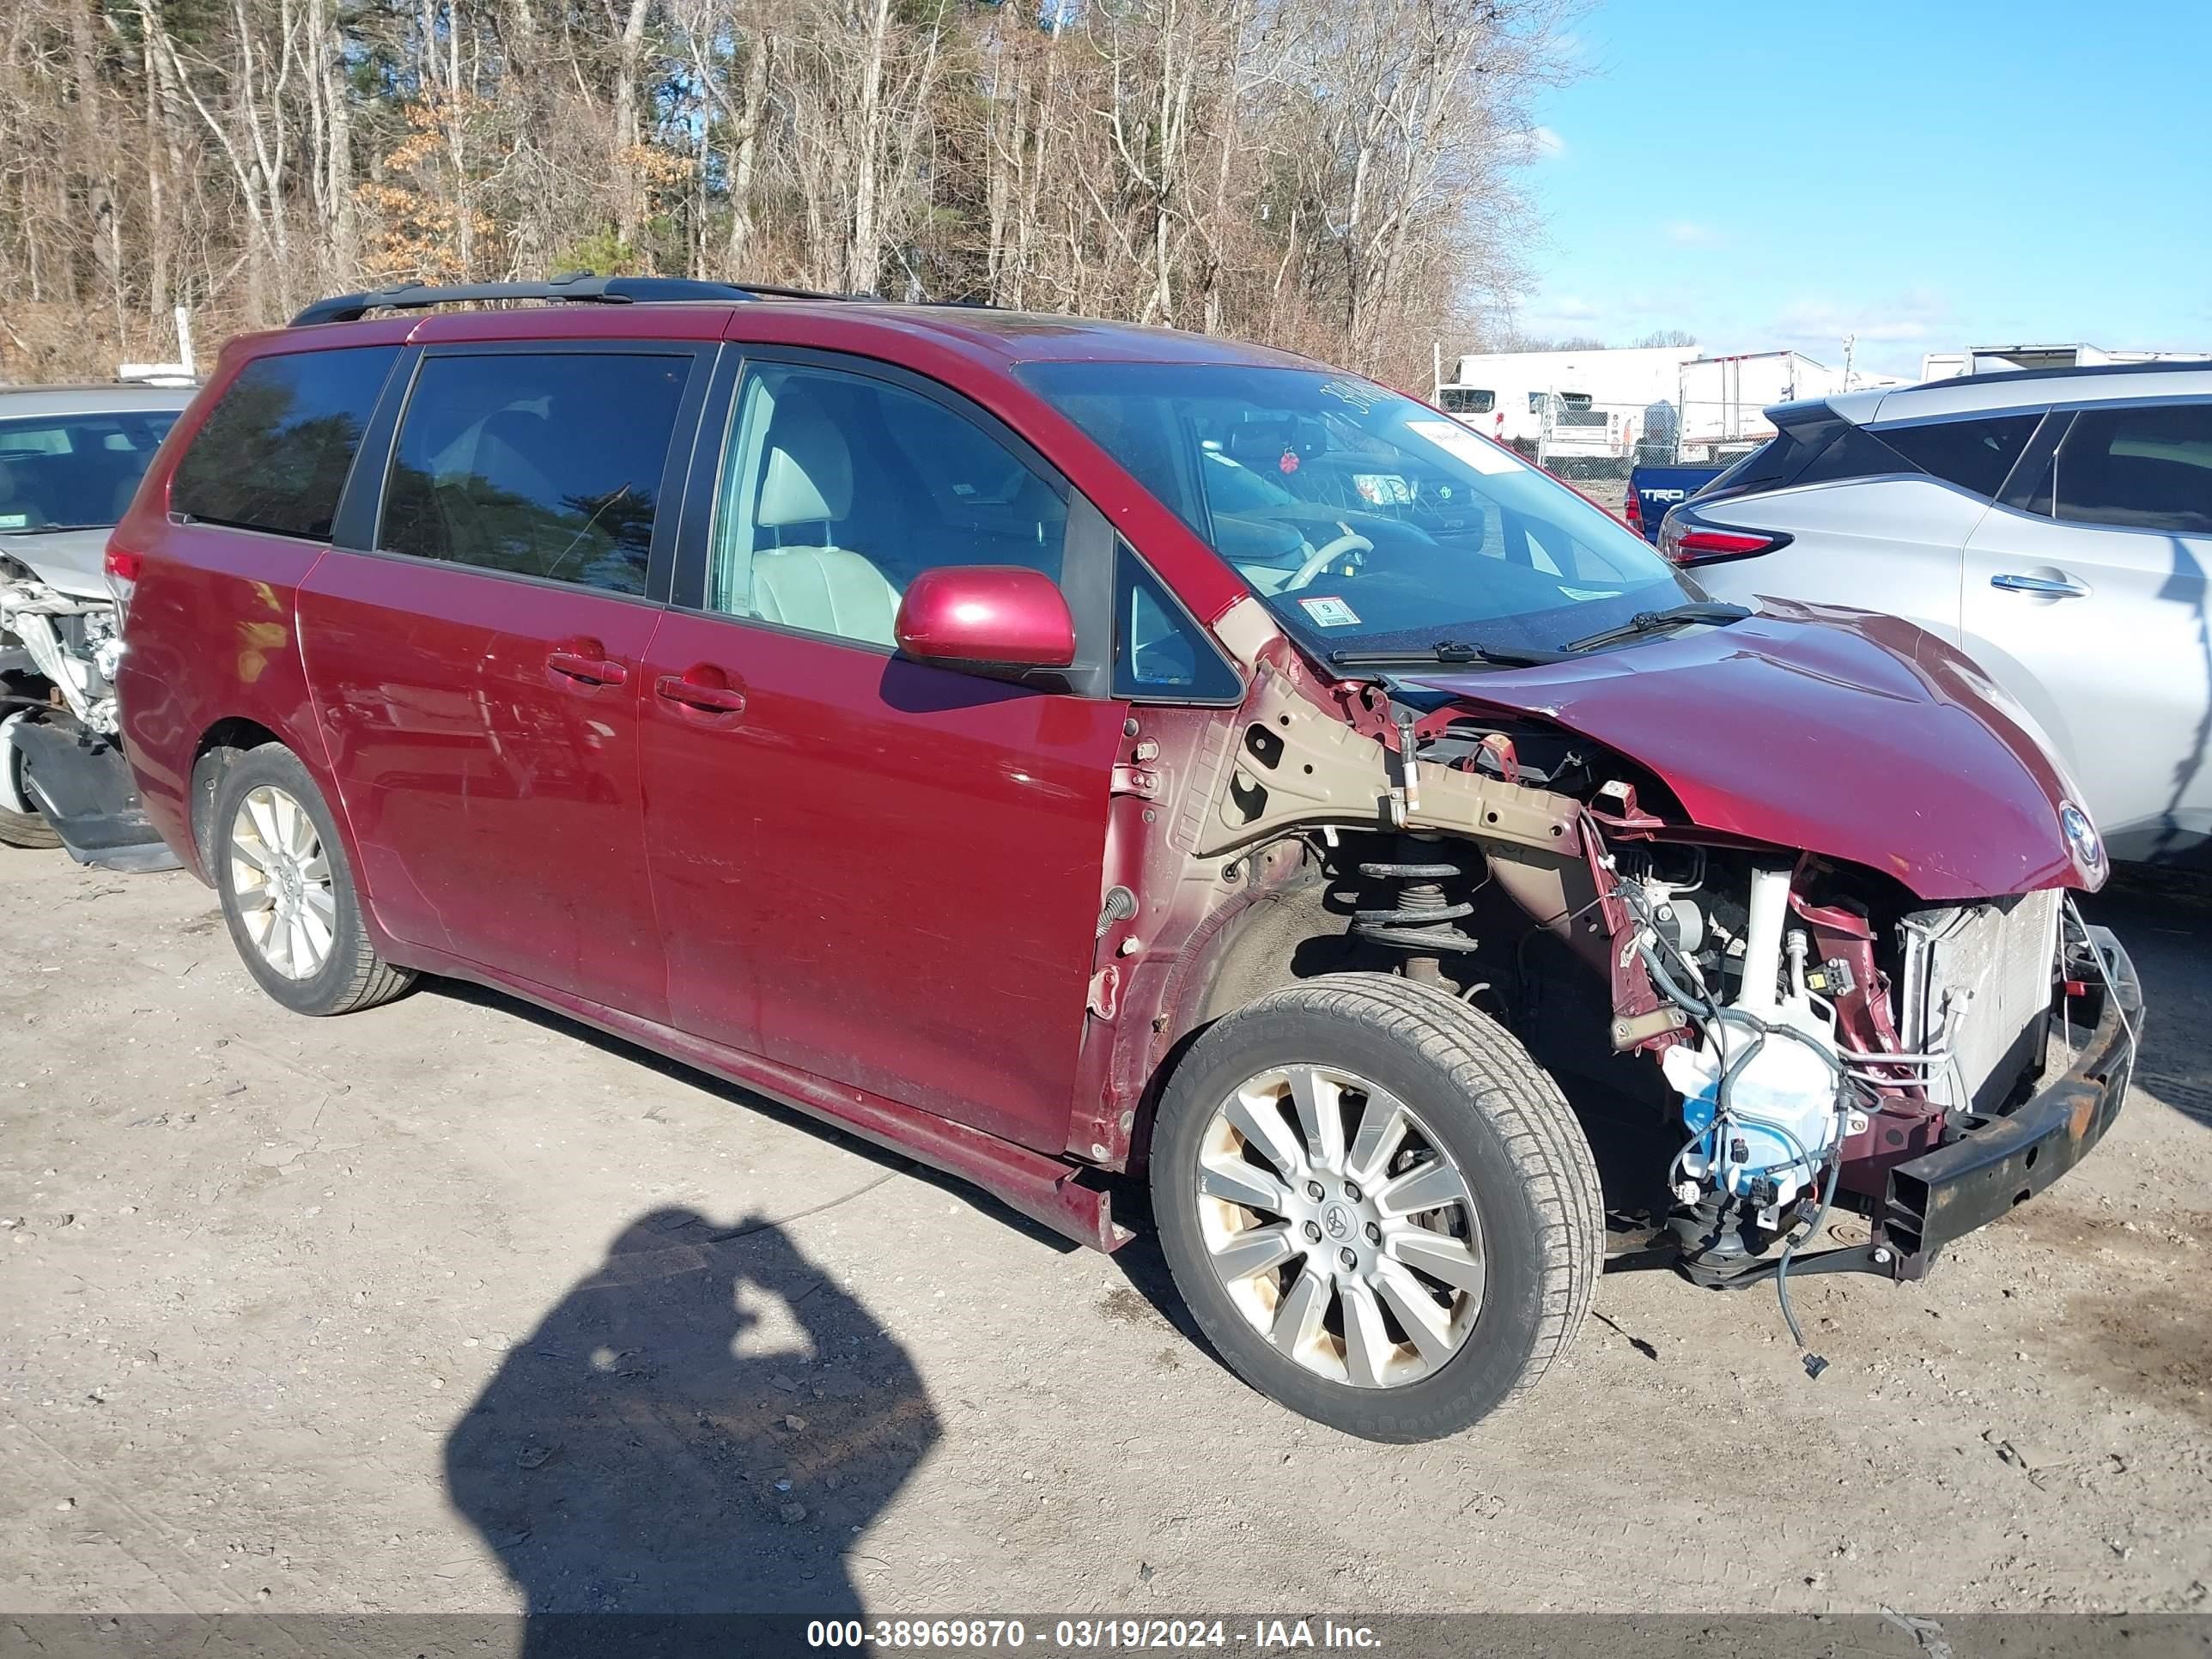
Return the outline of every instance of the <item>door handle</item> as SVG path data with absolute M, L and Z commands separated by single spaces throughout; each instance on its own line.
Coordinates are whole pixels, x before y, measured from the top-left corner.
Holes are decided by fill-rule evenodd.
M 1990 584 L 1995 588 L 2047 597 L 2087 597 L 2091 591 L 2086 585 L 2068 578 L 2051 578 L 2023 574 L 2007 573 L 1992 575 Z
M 576 640 L 555 647 L 547 654 L 546 665 L 551 673 L 590 686 L 619 686 L 626 683 L 629 672 L 625 665 L 605 656 L 603 646 L 597 640 Z
M 712 665 L 696 665 L 683 675 L 663 675 L 657 680 L 656 693 L 660 698 L 702 714 L 732 715 L 744 712 L 747 700 L 742 690 L 729 684 L 726 673 Z

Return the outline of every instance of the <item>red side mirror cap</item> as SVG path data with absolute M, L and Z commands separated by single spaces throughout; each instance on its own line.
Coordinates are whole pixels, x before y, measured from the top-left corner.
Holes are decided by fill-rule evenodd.
M 894 625 L 897 645 L 910 658 L 947 665 L 1065 668 L 1075 662 L 1076 641 L 1073 617 L 1056 584 L 1040 572 L 1024 567 L 979 565 L 933 568 L 915 577 L 904 595 Z

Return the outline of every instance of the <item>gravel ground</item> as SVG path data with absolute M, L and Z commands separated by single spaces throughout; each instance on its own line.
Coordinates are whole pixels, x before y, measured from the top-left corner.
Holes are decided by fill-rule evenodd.
M 1068 1249 L 986 1200 L 804 1120 L 489 994 L 437 984 L 377 1012 L 319 1024 L 286 1015 L 238 969 L 210 895 L 184 875 L 121 878 L 0 848 L 0 1607 L 11 1613 L 784 1608 L 826 1613 L 1552 1610 L 2206 1610 L 2212 1557 L 2212 889 L 2146 883 L 2095 902 L 2133 950 L 2152 1002 L 2151 1036 L 2126 1111 L 2100 1150 L 2052 1192 L 1958 1247 L 1925 1285 L 1807 1280 L 1796 1300 L 1832 1370 L 1808 1382 L 1768 1295 L 1705 1293 L 1662 1273 L 1607 1278 L 1577 1346 L 1530 1399 L 1455 1440 L 1406 1449 L 1368 1446 L 1302 1423 L 1240 1386 L 1170 1322 L 1158 1257 L 1142 1243 L 1114 1260 Z

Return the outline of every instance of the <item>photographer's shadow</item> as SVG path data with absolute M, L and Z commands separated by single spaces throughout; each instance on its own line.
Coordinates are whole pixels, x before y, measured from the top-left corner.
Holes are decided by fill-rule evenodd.
M 543 1614 L 784 1613 L 824 1618 L 863 1616 L 845 1554 L 938 1438 L 940 1425 L 909 1359 L 863 1307 L 804 1257 L 777 1225 L 757 1220 L 717 1230 L 692 1211 L 664 1210 L 641 1217 L 614 1239 L 606 1258 L 510 1354 L 446 1443 L 450 1498 L 496 1553 L 524 1595 L 536 1638 Z

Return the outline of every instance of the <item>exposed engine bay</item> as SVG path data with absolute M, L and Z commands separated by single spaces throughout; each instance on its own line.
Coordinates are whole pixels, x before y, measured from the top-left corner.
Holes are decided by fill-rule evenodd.
M 9 684 L 12 708 L 27 705 L 64 709 L 88 731 L 111 735 L 118 730 L 113 679 L 121 658 L 120 620 L 112 599 L 64 593 L 21 565 L 0 558 L 0 675 Z M 31 682 L 43 682 L 44 696 L 29 695 Z
M 1700 827 L 1652 769 L 1541 716 L 1498 715 L 1399 683 L 1328 689 L 1265 651 L 1235 753 L 1202 756 L 1194 782 L 1210 802 L 1200 822 L 1186 810 L 1178 829 L 1197 857 L 1241 851 L 1224 873 L 1244 890 L 1212 896 L 1230 914 L 1200 955 L 1216 1012 L 1288 975 L 1376 969 L 1437 982 L 1506 1026 L 1553 1076 L 1625 1110 L 1629 1169 L 1605 1176 L 1615 1228 L 1646 1233 L 1615 1265 L 1667 1266 L 1717 1288 L 1776 1280 L 1789 1321 L 1787 1275 L 1834 1212 L 1865 1217 L 1864 1243 L 1807 1255 L 1798 1269 L 1918 1277 L 1950 1232 L 1920 1237 L 1930 1194 L 1914 1195 L 1917 1163 L 2004 1119 L 2042 1084 L 2059 1036 L 2086 1036 L 2113 991 L 2104 956 L 2057 885 L 1942 904 L 1866 865 Z M 1316 693 L 1342 701 L 1343 718 L 1314 704 Z

